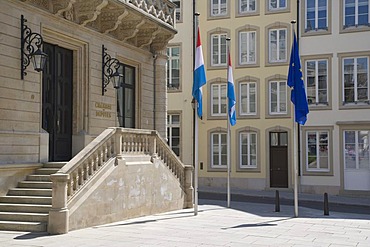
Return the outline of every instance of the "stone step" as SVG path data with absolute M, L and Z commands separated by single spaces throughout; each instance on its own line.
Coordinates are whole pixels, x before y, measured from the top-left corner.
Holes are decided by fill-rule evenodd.
M 44 164 L 43 163 L 43 168 L 57 168 L 59 169 L 63 167 L 67 162 L 49 162 Z
M 50 175 L 29 175 L 26 177 L 26 181 L 42 181 L 51 182 L 50 177 Z
M 21 196 L 44 196 L 51 197 L 52 195 L 52 189 L 45 189 L 27 188 L 12 188 L 11 190 L 10 188 L 7 195 L 16 196 L 14 195 Z
M 0 230 L 15 231 L 35 232 L 46 232 L 47 230 L 47 224 L 44 222 L 27 222 L 7 221 L 0 221 Z
M 57 168 L 40 168 L 35 171 L 35 175 L 49 175 L 57 173 L 60 170 Z
M 14 212 L 0 212 L 0 221 L 17 221 L 36 222 L 48 222 L 48 213 L 34 213 Z
M 34 204 L 51 205 L 52 201 L 52 197 L 31 196 L 1 196 L 0 199 L 0 203 L 8 203 L 27 204 Z
M 28 204 L 24 204 L 6 203 L 0 203 L 0 212 L 15 212 L 34 213 L 50 213 L 48 212 L 52 209 L 51 205 L 46 205 Z
M 30 188 L 47 189 L 51 189 L 52 187 L 52 182 L 48 182 L 30 181 L 22 181 L 18 183 L 18 188 Z

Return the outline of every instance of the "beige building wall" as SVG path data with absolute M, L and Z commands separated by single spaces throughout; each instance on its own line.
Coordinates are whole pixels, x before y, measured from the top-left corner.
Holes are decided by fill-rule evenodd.
M 87 25 L 77 24 L 74 19 L 79 16 L 68 16 L 67 12 L 61 16 L 51 14 L 41 1 L 1 1 L 0 6 L 1 33 L 0 50 L 0 164 L 13 164 L 40 163 L 48 161 L 48 133 L 42 129 L 42 74 L 34 71 L 31 64 L 26 68 L 27 74 L 21 81 L 20 62 L 20 55 L 21 15 L 24 15 L 31 30 L 42 35 L 45 42 L 71 50 L 73 54 L 73 113 L 72 150 L 73 156 L 107 127 L 119 126 L 117 115 L 117 98 L 116 91 L 110 82 L 103 97 L 102 92 L 102 44 L 106 47 L 109 55 L 120 60 L 120 62 L 134 67 L 136 75 L 135 88 L 135 128 L 150 129 L 156 128 L 162 136 L 166 136 L 166 109 L 167 104 L 165 80 L 165 69 L 166 57 L 163 51 L 168 41 L 175 34 L 175 30 L 165 24 L 154 26 L 153 22 L 147 22 L 153 17 L 147 16 L 143 26 L 135 32 L 139 33 L 147 27 L 157 28 L 156 32 L 150 33 L 150 37 L 140 36 L 140 40 L 136 38 L 127 41 L 117 38 L 118 34 L 113 31 L 104 32 L 104 28 L 113 30 L 114 26 L 103 25 L 99 15 L 106 8 L 113 8 L 115 3 L 106 1 L 98 6 L 90 6 L 89 11 L 95 7 L 101 11 L 96 13 L 96 20 L 85 21 Z M 86 18 L 91 17 L 86 11 Z M 168 34 L 165 30 L 173 29 Z M 154 72 L 154 61 L 157 68 Z M 81 10 L 74 6 L 76 11 Z M 155 60 L 153 53 L 157 55 Z
M 181 1 L 181 19 L 176 22 L 176 28 L 178 32 L 171 41 L 167 47 L 172 47 L 176 46 L 180 47 L 180 85 L 179 89 L 174 89 L 168 88 L 168 107 L 167 105 L 168 114 L 179 114 L 181 119 L 180 120 L 180 158 L 185 165 L 193 165 L 193 111 L 191 103 L 192 99 L 193 71 L 193 1 L 185 0 Z

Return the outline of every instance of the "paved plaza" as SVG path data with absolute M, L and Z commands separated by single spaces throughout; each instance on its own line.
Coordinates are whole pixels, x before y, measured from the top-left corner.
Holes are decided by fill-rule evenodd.
M 107 246 L 111 247 L 142 246 L 204 246 L 296 246 L 370 246 L 370 214 L 359 214 L 335 212 L 330 212 L 330 216 L 324 216 L 322 210 L 299 207 L 299 218 L 293 218 L 294 210 L 293 206 L 281 205 L 281 212 L 274 212 L 275 208 L 273 204 L 266 204 L 243 202 L 231 202 L 231 207 L 227 209 L 225 201 L 213 200 L 199 200 L 199 213 L 195 217 L 192 209 L 185 209 L 156 215 L 137 218 L 114 223 L 70 232 L 64 235 L 48 235 L 44 233 L 10 232 L 0 232 L 0 246 L 5 247 L 11 246 L 22 247 L 28 246 L 33 247 L 47 246 L 84 247 Z

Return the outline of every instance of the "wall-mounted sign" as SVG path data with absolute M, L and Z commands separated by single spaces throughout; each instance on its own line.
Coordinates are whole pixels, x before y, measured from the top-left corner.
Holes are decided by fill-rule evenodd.
M 107 118 L 111 118 L 111 112 L 105 111 L 107 110 L 111 110 L 113 105 L 101 102 L 95 102 L 95 107 L 97 108 L 96 112 L 96 116 L 99 117 Z

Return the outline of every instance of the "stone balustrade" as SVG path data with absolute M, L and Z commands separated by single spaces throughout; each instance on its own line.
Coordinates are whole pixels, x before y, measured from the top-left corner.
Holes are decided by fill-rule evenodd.
M 124 160 L 124 155 L 133 155 L 137 154 L 144 155 L 150 155 L 152 163 L 156 159 L 160 159 L 174 175 L 178 180 L 181 187 L 186 193 L 184 207 L 192 207 L 192 167 L 183 165 L 176 155 L 163 139 L 159 135 L 157 131 L 135 129 L 115 128 L 109 128 L 104 131 L 55 174 L 51 175 L 53 186 L 53 190 L 52 209 L 49 215 L 49 225 L 48 229 L 49 233 L 56 234 L 64 233 L 68 232 L 68 203 L 94 175 L 112 159 L 119 159 Z
M 151 15 L 157 18 L 174 27 L 175 23 L 175 4 L 168 0 L 119 0 L 122 2 L 133 5 L 138 8 Z

